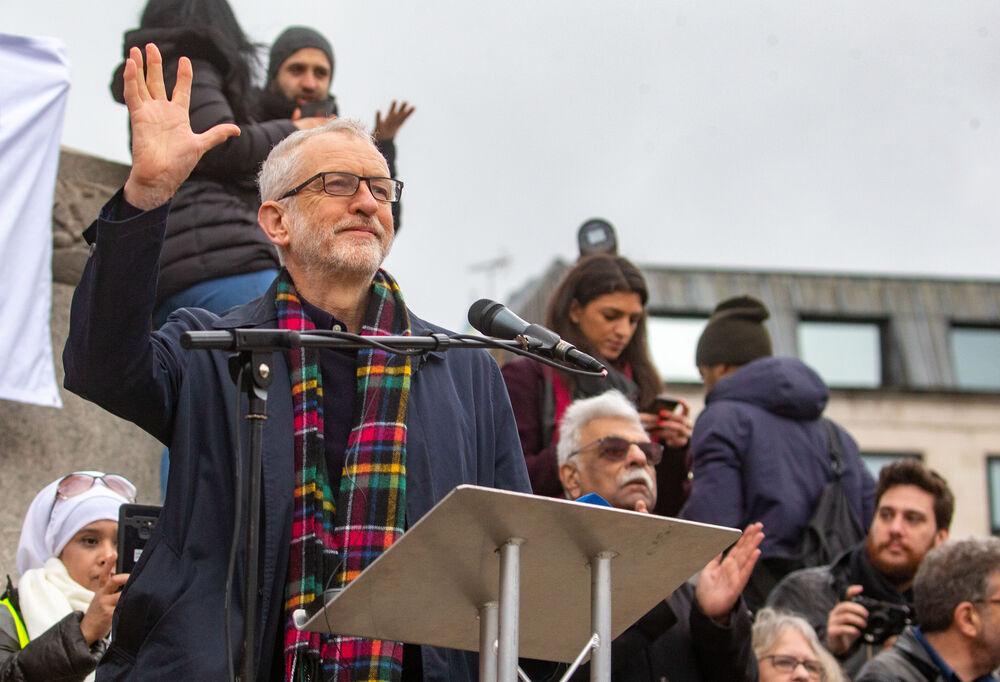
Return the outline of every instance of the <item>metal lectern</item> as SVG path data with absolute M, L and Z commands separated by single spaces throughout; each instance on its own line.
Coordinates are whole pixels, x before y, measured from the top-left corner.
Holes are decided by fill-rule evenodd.
M 301 629 L 474 651 L 480 653 L 480 680 L 514 682 L 518 677 L 517 656 L 572 663 L 570 672 L 591 654 L 591 680 L 610 680 L 611 641 L 739 537 L 738 530 L 539 496 L 464 485 L 453 490 L 343 590 L 327 597 L 325 606 L 310 616 L 299 611 L 295 623 Z

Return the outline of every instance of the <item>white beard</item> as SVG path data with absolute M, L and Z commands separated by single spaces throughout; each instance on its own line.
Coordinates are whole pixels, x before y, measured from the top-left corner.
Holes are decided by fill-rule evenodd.
M 375 216 L 346 216 L 330 226 L 313 223 L 305 216 L 296 212 L 290 215 L 289 231 L 292 241 L 290 250 L 303 268 L 312 274 L 338 277 L 346 275 L 371 277 L 378 270 L 391 248 L 391 241 L 385 246 L 386 229 Z M 363 225 L 375 233 L 377 239 L 358 240 L 348 248 L 337 248 L 335 236 L 342 230 Z

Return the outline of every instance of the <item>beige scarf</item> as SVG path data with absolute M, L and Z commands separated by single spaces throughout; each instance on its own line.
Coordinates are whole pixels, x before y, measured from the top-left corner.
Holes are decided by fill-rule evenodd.
M 36 638 L 74 611 L 86 612 L 95 593 L 85 588 L 72 579 L 62 561 L 55 556 L 47 560 L 42 568 L 28 570 L 21 577 L 17 586 L 21 614 L 31 640 Z M 94 672 L 85 678 L 87 682 L 94 681 Z

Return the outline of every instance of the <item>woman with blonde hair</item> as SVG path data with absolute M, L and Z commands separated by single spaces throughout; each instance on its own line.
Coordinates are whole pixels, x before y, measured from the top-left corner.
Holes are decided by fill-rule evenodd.
M 754 653 L 758 661 L 760 682 L 847 682 L 848 678 L 843 674 L 837 661 L 820 643 L 812 627 L 802 617 L 768 608 L 764 608 L 757 612 L 752 634 Z

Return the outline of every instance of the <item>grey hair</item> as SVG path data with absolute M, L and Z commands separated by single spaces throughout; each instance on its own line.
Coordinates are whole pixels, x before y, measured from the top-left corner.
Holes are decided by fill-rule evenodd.
M 797 632 L 805 639 L 822 667 L 822 681 L 827 682 L 848 682 L 848 678 L 844 675 L 838 662 L 821 644 L 814 629 L 806 620 L 799 616 L 766 607 L 757 612 L 752 631 L 752 644 L 755 657 L 758 661 L 773 651 L 782 635 L 789 629 Z
M 382 156 L 375 144 L 371 134 L 361 122 L 351 119 L 336 118 L 316 128 L 300 130 L 291 134 L 273 147 L 268 156 L 262 164 L 257 179 L 261 203 L 276 200 L 304 178 L 298 178 L 296 174 L 306 142 L 321 135 L 340 133 L 348 135 L 367 142 L 378 155 Z
M 994 588 L 994 579 L 1000 577 L 1000 538 L 990 537 L 947 541 L 926 554 L 916 574 L 913 588 L 915 609 L 921 629 L 927 632 L 939 632 L 951 628 L 955 609 L 959 604 L 966 601 L 975 602 L 987 599 Z
M 609 417 L 626 419 L 632 421 L 641 429 L 643 428 L 638 412 L 629 400 L 619 391 L 613 389 L 597 396 L 574 401 L 566 410 L 559 425 L 559 440 L 557 446 L 557 459 L 560 466 L 567 461 L 571 453 L 580 447 L 580 431 L 587 424 L 595 419 Z

